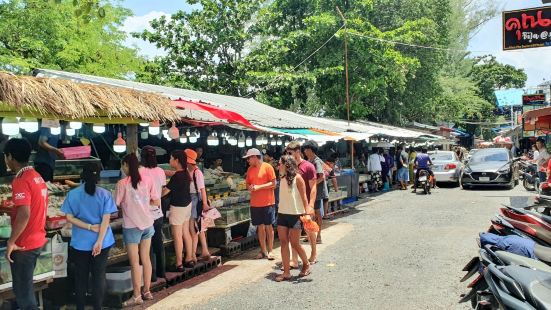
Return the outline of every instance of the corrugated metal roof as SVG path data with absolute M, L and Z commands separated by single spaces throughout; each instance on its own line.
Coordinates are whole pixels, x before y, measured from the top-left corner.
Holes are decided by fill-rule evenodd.
M 45 69 L 36 69 L 37 76 L 68 79 L 78 82 L 108 85 L 139 90 L 152 92 L 164 95 L 172 99 L 176 99 L 180 98 L 187 99 L 196 100 L 239 113 L 256 125 L 279 128 L 311 128 L 331 130 L 334 131 L 339 129 L 329 126 L 321 119 L 311 119 L 299 114 L 289 111 L 276 109 L 250 98 L 243 98 L 209 93 L 163 86 L 142 83 L 116 79 Z

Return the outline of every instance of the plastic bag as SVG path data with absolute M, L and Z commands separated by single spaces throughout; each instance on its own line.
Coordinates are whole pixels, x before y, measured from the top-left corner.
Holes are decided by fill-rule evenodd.
M 314 221 L 313 221 L 309 215 L 304 215 L 306 216 L 301 216 L 300 218 L 303 224 L 305 232 L 319 232 L 319 228 L 318 224 Z
M 60 278 L 67 277 L 67 270 L 68 248 L 68 242 L 63 242 L 61 235 L 57 234 L 52 238 L 52 250 L 53 268 L 55 273 L 54 278 Z
M 201 221 L 201 230 L 202 232 L 207 231 L 208 228 L 216 226 L 215 225 L 215 220 L 221 217 L 221 215 L 219 211 L 215 208 L 211 208 L 211 209 L 202 212 L 202 215 L 200 219 Z

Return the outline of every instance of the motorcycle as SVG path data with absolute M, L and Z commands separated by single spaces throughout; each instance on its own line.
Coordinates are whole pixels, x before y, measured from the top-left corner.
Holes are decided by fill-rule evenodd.
M 431 187 L 434 187 L 434 177 L 430 174 L 428 170 L 424 169 L 420 169 L 417 185 L 418 188 L 422 188 L 425 195 L 427 194 L 431 195 Z
M 537 165 L 533 163 L 526 161 L 520 161 L 520 178 L 522 179 L 524 188 L 528 191 L 539 191 L 539 186 L 541 182 L 538 175 L 537 170 Z

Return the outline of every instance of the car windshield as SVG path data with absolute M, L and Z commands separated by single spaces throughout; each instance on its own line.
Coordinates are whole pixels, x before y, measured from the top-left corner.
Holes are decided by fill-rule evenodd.
M 450 153 L 432 153 L 434 154 L 430 154 L 431 160 L 434 161 L 452 161 L 453 159 L 453 155 Z
M 470 161 L 472 163 L 479 163 L 496 161 L 501 162 L 505 162 L 509 161 L 509 157 L 507 151 L 503 150 L 497 150 L 487 149 L 485 150 L 480 150 L 474 153 L 471 158 Z

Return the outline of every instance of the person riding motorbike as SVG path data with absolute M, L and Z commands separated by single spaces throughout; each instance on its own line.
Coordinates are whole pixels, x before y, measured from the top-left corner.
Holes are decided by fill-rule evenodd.
M 426 148 L 422 148 L 421 153 L 417 155 L 416 159 L 414 164 L 417 169 L 415 175 L 414 184 L 414 188 L 413 193 L 417 193 L 416 192 L 418 185 L 418 181 L 420 172 L 423 170 L 427 171 L 431 177 L 432 176 L 434 179 L 434 174 L 430 168 L 433 164 L 431 160 L 429 155 L 427 154 L 428 150 Z

